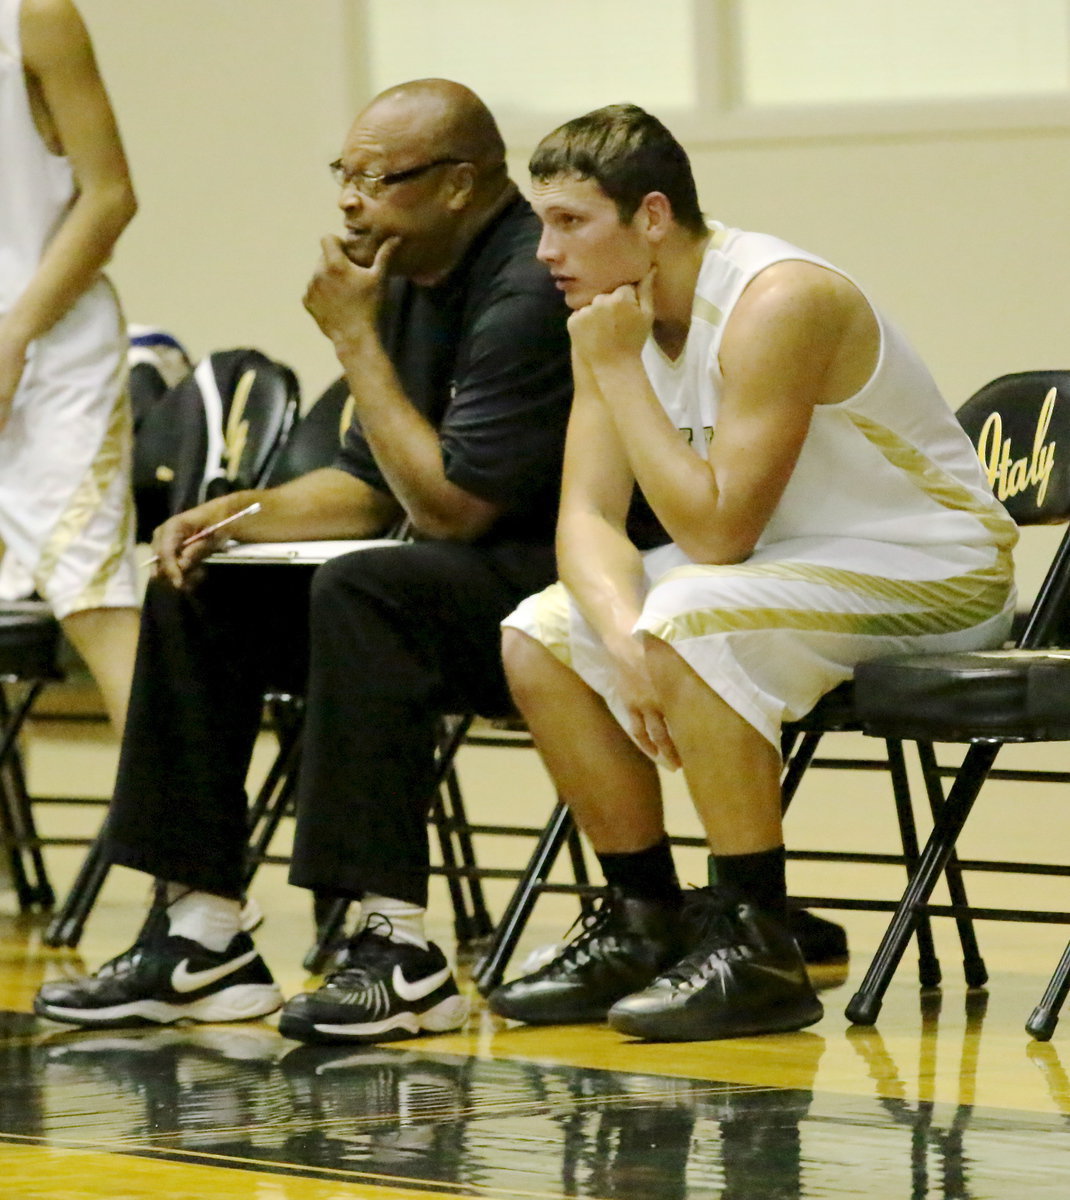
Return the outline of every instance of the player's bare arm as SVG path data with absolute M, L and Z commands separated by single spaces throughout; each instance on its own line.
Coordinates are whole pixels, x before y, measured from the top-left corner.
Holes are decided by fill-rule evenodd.
M 874 371 L 880 338 L 871 308 L 855 287 L 840 275 L 816 265 L 795 261 L 774 265 L 755 279 L 735 308 L 724 335 L 719 359 L 724 387 L 708 463 L 684 443 L 655 397 L 635 348 L 644 302 L 636 289 L 620 289 L 604 303 L 589 306 L 590 321 L 600 323 L 593 368 L 634 471 L 650 503 L 675 542 L 695 561 L 715 563 L 739 562 L 749 556 L 786 487 L 806 435 L 815 405 L 841 402 L 859 390 Z M 608 352 L 615 335 L 619 350 L 615 357 Z
M 642 570 L 640 555 L 626 535 L 625 525 L 634 479 L 616 429 L 589 370 L 574 353 L 573 368 L 575 390 L 567 434 L 557 540 L 558 573 L 591 625 L 609 648 L 628 638 L 640 611 Z
M 575 604 L 602 640 L 616 668 L 619 692 L 629 713 L 629 733 L 648 754 L 673 768 L 679 763 L 640 645 L 631 632 L 641 611 L 643 571 L 641 557 L 626 533 L 626 520 L 635 481 L 611 416 L 585 363 L 573 355 L 575 389 L 567 437 L 557 544 L 558 571 Z

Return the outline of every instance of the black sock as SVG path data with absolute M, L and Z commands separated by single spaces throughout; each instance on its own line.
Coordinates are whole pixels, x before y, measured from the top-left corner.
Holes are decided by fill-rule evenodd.
M 760 907 L 776 915 L 786 918 L 786 902 L 787 898 L 785 848 L 781 845 L 770 850 L 740 855 L 711 855 L 711 883 L 732 887 Z
M 649 848 L 636 852 L 596 854 L 608 885 L 620 889 L 626 896 L 674 904 L 680 901 L 680 889 L 667 836 Z

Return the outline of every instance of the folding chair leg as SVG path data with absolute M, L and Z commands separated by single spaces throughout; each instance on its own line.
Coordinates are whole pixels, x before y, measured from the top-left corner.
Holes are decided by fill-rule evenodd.
M 473 971 L 474 982 L 481 995 L 487 995 L 499 985 L 541 889 L 548 877 L 561 849 L 575 828 L 567 806 L 559 800 L 546 826 L 542 832 L 525 870 L 494 933 L 486 954 Z
M 1039 1041 L 1048 1041 L 1052 1036 L 1058 1021 L 1061 1008 L 1070 990 L 1070 943 L 1068 943 L 1041 1000 L 1030 1016 L 1026 1024 L 1026 1031 Z
M 431 810 L 437 830 L 444 871 L 455 915 L 454 927 L 458 948 L 463 950 L 490 936 L 495 926 L 487 908 L 481 881 L 477 873 L 477 861 L 456 767 L 456 756 L 472 723 L 471 714 L 454 719 L 443 719 L 439 733 L 435 793 Z
M 981 787 L 1000 749 L 999 744 L 977 743 L 969 749 L 914 873 L 862 982 L 846 1009 L 847 1018 L 855 1024 L 873 1024 L 877 1019 L 884 995 L 907 944 L 918 923 L 919 916 L 944 868 Z
M 590 883 L 583 843 L 578 827 L 572 822 L 566 839 L 574 880 L 581 887 L 587 887 Z M 598 898 L 581 891 L 580 896 L 581 915 L 585 917 L 593 914 Z
M 80 940 L 85 924 L 108 874 L 111 865 L 104 848 L 105 828 L 102 827 L 84 859 L 77 876 L 60 910 L 49 925 L 44 936 L 45 944 L 52 947 L 76 947 Z
M 823 735 L 821 732 L 810 731 L 800 736 L 785 737 L 782 746 L 782 754 L 785 765 L 781 781 L 782 805 L 782 814 L 786 812 L 817 750 Z
M 982 988 L 988 982 L 988 972 L 980 953 L 972 918 L 967 914 L 955 918 L 963 954 L 964 975 L 968 988 Z M 916 742 L 933 819 L 936 821 L 945 802 L 936 756 L 932 743 Z M 945 876 L 951 901 L 956 907 L 968 908 L 968 900 L 963 877 L 956 850 L 952 849 L 945 868 Z
M 0 727 L 4 731 L 0 743 L 0 827 L 8 843 L 13 881 L 21 910 L 25 911 L 34 907 L 51 908 L 55 898 L 48 877 L 40 847 L 37 843 L 37 832 L 18 749 L 17 740 L 32 707 L 45 683 L 39 680 L 29 685 L 13 709 L 9 704 L 6 695 L 0 687 Z M 24 856 L 29 860 L 29 873 Z
M 885 743 L 904 858 L 908 879 L 917 869 L 920 853 L 905 761 L 901 741 L 887 738 Z M 919 953 L 919 981 L 922 987 L 938 987 L 941 981 L 941 968 L 936 954 L 930 918 L 926 912 L 918 915 L 915 934 Z
M 39 844 L 37 831 L 20 761 L 16 752 L 10 752 L 6 761 L 0 759 L 0 830 L 6 843 L 14 885 L 20 908 L 23 912 L 36 907 L 51 908 L 55 899 Z
M 431 816 L 437 832 L 444 874 L 454 913 L 454 931 L 459 947 L 471 941 L 474 920 L 469 908 L 458 870 L 458 861 L 451 822 L 440 795 L 435 798 L 431 808 Z
M 453 856 L 459 855 L 464 871 L 462 882 L 468 893 L 468 902 L 464 909 L 462 923 L 459 912 L 454 931 L 460 948 L 468 947 L 491 935 L 494 925 L 487 907 L 481 881 L 476 873 L 477 863 L 465 806 L 456 771 L 452 763 L 444 783 L 447 805 L 442 803 L 448 826 L 456 839 L 456 850 Z
M 17 898 L 20 911 L 25 911 L 33 907 L 35 890 L 26 869 L 19 838 L 13 827 L 13 803 L 9 791 L 8 773 L 5 769 L 0 779 L 0 800 L 3 804 L 0 808 L 0 835 L 8 857 L 12 882 Z
M 257 828 L 252 829 L 247 851 L 244 887 L 248 888 L 266 854 L 280 822 L 288 807 L 297 782 L 296 764 L 300 754 L 301 739 L 297 736 L 286 750 L 286 767 L 271 779 L 266 780 L 251 811 L 261 813 Z M 270 793 L 264 795 L 270 781 L 273 785 Z
M 248 818 L 250 831 L 250 840 L 257 839 L 260 824 L 271 816 L 272 802 L 281 784 L 287 776 L 296 772 L 302 725 L 300 717 L 287 714 L 284 718 L 281 708 L 272 714 L 278 744 L 278 750 L 266 776 L 249 810 Z
M 312 973 L 319 973 L 325 965 L 332 945 L 338 938 L 344 927 L 350 904 L 349 899 L 338 897 L 321 906 L 318 896 L 315 905 L 317 934 L 316 941 L 307 953 L 303 961 L 303 968 Z

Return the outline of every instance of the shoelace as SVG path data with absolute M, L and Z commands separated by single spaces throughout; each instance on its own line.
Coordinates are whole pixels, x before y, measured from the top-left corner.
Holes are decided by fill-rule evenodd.
M 389 940 L 394 928 L 388 917 L 381 914 L 372 914 L 367 923 L 350 938 L 340 956 L 338 968 L 327 976 L 325 982 L 333 986 L 355 990 L 367 986 L 375 981 L 377 974 L 376 968 L 391 964 L 395 960 L 391 950 L 396 950 L 396 944 Z
M 697 944 L 694 950 L 662 974 L 661 978 L 675 983 L 706 978 L 716 970 L 715 963 L 725 960 L 739 943 L 739 931 L 735 913 L 741 899 L 730 890 L 716 886 L 706 888 L 697 888 L 685 895 L 684 906 L 685 918 L 695 931 Z
M 603 897 L 593 911 L 581 913 L 566 932 L 563 949 L 555 961 L 560 962 L 562 958 L 580 964 L 588 960 L 587 947 L 592 941 L 606 932 L 614 917 L 615 904 L 613 895 L 609 894 Z M 578 931 L 571 941 L 567 939 L 578 926 Z

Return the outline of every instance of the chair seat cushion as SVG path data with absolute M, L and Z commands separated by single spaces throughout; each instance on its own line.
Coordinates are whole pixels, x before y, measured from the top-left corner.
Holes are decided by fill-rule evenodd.
M 0 677 L 19 680 L 52 679 L 62 677 L 56 660 L 60 633 L 60 627 L 47 605 L 38 601 L 0 602 Z
M 1070 736 L 1070 651 L 993 650 L 939 655 L 915 655 L 878 659 L 857 666 L 855 674 L 855 710 L 867 733 L 923 740 L 969 741 L 987 737 L 1023 741 L 1061 739 Z
M 849 680 L 841 684 L 820 698 L 812 710 L 796 722 L 790 723 L 790 728 L 803 731 L 828 732 L 856 730 L 860 727 L 854 704 L 853 695 L 854 688 L 853 681 Z

